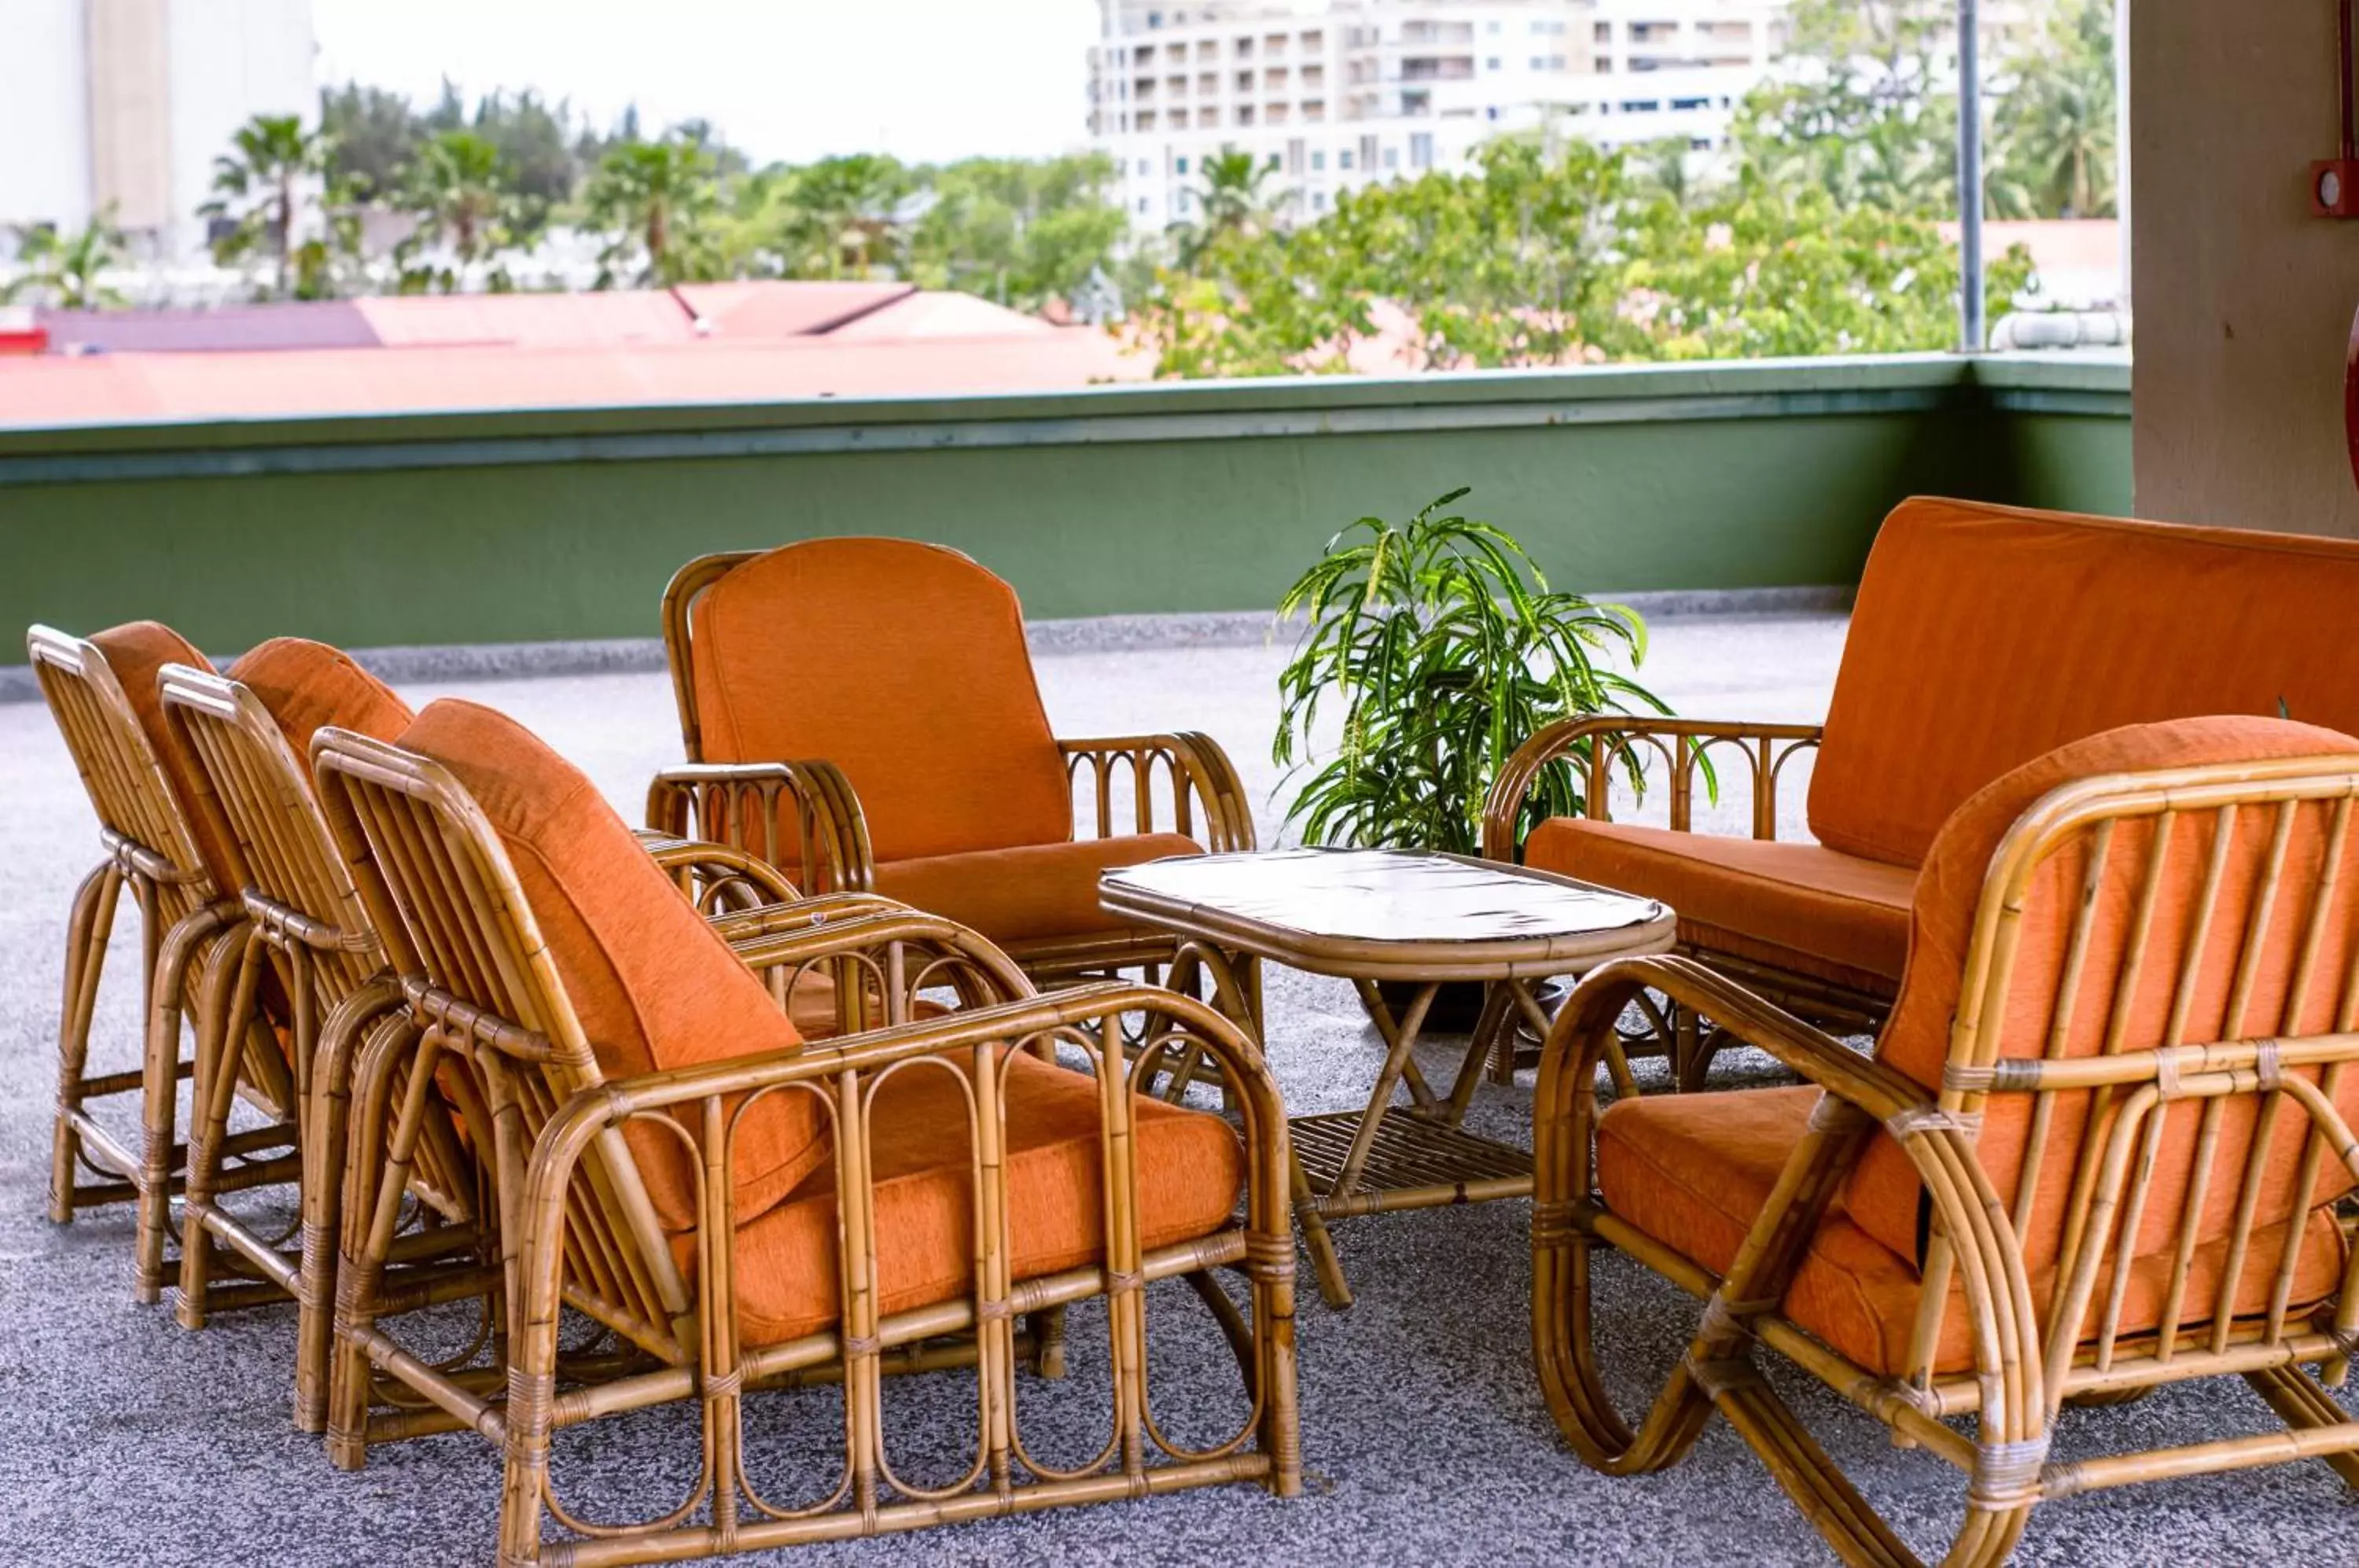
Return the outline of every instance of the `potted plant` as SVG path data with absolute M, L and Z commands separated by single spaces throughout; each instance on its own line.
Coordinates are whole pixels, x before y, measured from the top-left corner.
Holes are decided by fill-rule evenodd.
M 1401 527 L 1365 517 L 1332 538 L 1321 559 L 1279 600 L 1279 617 L 1307 616 L 1306 637 L 1280 676 L 1281 713 L 1272 757 L 1293 774 L 1307 767 L 1321 704 L 1343 706 L 1341 745 L 1304 782 L 1286 815 L 1306 844 L 1428 849 L 1478 854 L 1484 800 L 1497 768 L 1516 746 L 1549 723 L 1583 713 L 1670 710 L 1614 665 L 1620 655 L 1635 669 L 1646 653 L 1645 624 L 1635 610 L 1551 589 L 1525 550 L 1505 531 L 1449 509 L 1470 492 L 1462 486 L 1430 504 Z M 1582 811 L 1585 756 L 1576 755 L 1548 768 L 1528 796 L 1517 841 L 1542 819 Z M 1436 998 L 1436 1026 L 1472 1028 L 1481 987 Z

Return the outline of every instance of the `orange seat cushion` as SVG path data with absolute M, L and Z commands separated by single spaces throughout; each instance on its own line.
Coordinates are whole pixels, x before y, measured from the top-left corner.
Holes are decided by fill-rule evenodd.
M 976 1249 L 968 1139 L 970 1059 L 953 1065 L 944 1058 L 901 1067 L 878 1087 L 870 1124 L 879 1313 L 887 1314 L 958 1298 L 973 1290 Z M 1097 1080 L 1021 1053 L 1007 1059 L 1005 1094 L 1011 1278 L 1017 1279 L 1103 1261 L 1106 1229 Z M 840 1320 L 842 1302 L 835 1166 L 831 1162 L 785 1203 L 737 1230 L 735 1262 L 741 1334 L 749 1345 L 773 1344 L 819 1331 Z M 1209 1235 L 1229 1223 L 1244 1183 L 1245 1157 L 1235 1132 L 1218 1116 L 1133 1096 L 1135 1165 L 1141 1246 L 1152 1249 Z M 694 1259 L 679 1246 L 683 1267 Z
M 802 1039 L 764 986 L 658 866 L 588 779 L 516 722 L 480 704 L 444 698 L 428 706 L 397 744 L 448 768 L 497 832 L 570 1003 L 605 1076 L 624 1077 L 799 1048 Z M 773 1094 L 757 1100 L 738 1123 L 732 1177 L 738 1214 L 750 1219 L 777 1203 L 824 1160 L 829 1145 L 820 1111 L 808 1094 Z M 695 1222 L 694 1171 L 679 1138 L 635 1121 L 624 1128 L 656 1209 L 668 1227 L 682 1230 Z
M 306 758 L 311 735 L 321 727 L 337 727 L 391 744 L 411 723 L 414 713 L 391 689 L 337 648 L 300 637 L 279 637 L 256 646 L 234 662 L 231 674 L 255 694 L 278 724 L 298 759 Z
M 2277 715 L 2359 733 L 2359 640 L 2347 633 L 2359 613 L 2359 543 L 2343 539 L 2127 521 L 1919 497 L 1904 502 L 1882 525 L 1864 572 L 1809 793 L 1809 824 L 1819 842 L 1844 853 L 1910 866 L 1921 863 L 1950 812 L 1983 785 L 2061 745 L 2115 726 L 2206 714 Z
M 1913 871 L 1808 844 L 1757 840 L 1573 818 L 1556 818 L 1541 823 L 1528 838 L 1527 864 L 1662 901 L 1678 912 L 1681 941 L 1786 969 L 1810 974 L 1871 994 L 1888 995 L 1897 987 L 1907 959 Z
M 1157 859 L 1203 854 L 1201 844 L 1178 834 L 1152 833 L 1032 845 L 883 863 L 875 867 L 876 892 L 958 922 L 1002 943 L 1129 930 L 1100 909 L 1097 891 L 1100 872 Z
M 966 556 L 941 547 L 897 539 L 836 537 L 786 545 L 737 566 L 701 593 L 690 612 L 692 686 L 698 703 L 700 760 L 724 764 L 824 758 L 842 769 L 858 793 L 876 860 L 902 860 L 1061 841 L 1071 836 L 1071 785 L 1038 694 L 1014 591 Z
M 1597 1126 L 1598 1187 L 1611 1213 L 1717 1274 L 1725 1273 L 1803 1133 L 1820 1091 L 1807 1086 L 1630 1098 L 1611 1105 Z M 1821 1224 L 1784 1297 L 1781 1314 L 1862 1367 L 1886 1376 L 1905 1376 L 1922 1287 L 1916 1266 L 1864 1232 L 1838 1200 Z M 2340 1231 L 2322 1207 L 2311 1213 L 2290 1300 L 2297 1313 L 2327 1298 L 2339 1287 L 2344 1252 Z M 2148 1248 L 2133 1258 L 2120 1327 L 2125 1337 L 2155 1329 L 2162 1318 L 2176 1248 Z M 2282 1224 L 2257 1229 L 2237 1288 L 2234 1310 L 2240 1316 L 2267 1312 L 2285 1230 Z M 1937 1345 L 1934 1369 L 1944 1374 L 1973 1369 L 1972 1334 L 1962 1277 L 1953 1279 Z M 2227 1244 L 2217 1240 L 2197 1247 L 2190 1258 L 2184 1327 L 2202 1321 L 2201 1304 L 2214 1300 Z M 2052 1258 L 2030 1278 L 2035 1308 L 2044 1312 L 2056 1284 Z M 2104 1301 L 2109 1269 L 2101 1275 L 2095 1301 Z
M 2359 740 L 2314 726 L 2272 719 L 2223 716 L 2124 727 L 2069 744 L 1977 791 L 1946 823 L 1917 883 L 1909 974 L 1876 1050 L 1878 1060 L 1933 1091 L 1949 1057 L 1973 925 L 1991 863 L 2006 833 L 2040 798 L 2069 781 L 2201 764 L 2359 756 Z M 2348 890 L 2359 885 L 2359 833 L 2349 834 L 2336 877 L 2343 891 L 2323 928 L 2307 993 L 2290 994 L 2308 929 L 2309 891 L 2321 884 L 2332 807 L 2321 801 L 2302 809 L 2288 832 L 2278 892 L 2255 953 L 2245 1013 L 2228 1013 L 2275 829 L 2274 811 L 2240 811 L 2222 875 L 2222 898 L 2204 936 L 2180 1040 L 2191 1043 L 2332 1029 L 2343 983 L 2359 959 Z M 2166 1043 L 2170 1010 L 2211 856 L 2214 812 L 2180 818 L 2136 990 L 2118 1021 L 2114 1009 L 2131 945 L 2153 824 L 2139 820 L 2117 824 L 2092 912 L 2083 980 L 2073 1016 L 2062 1021 L 2061 1055 L 2098 1055 L 2119 1025 L 2114 1049 L 2136 1051 Z M 2077 844 L 2046 861 L 2025 897 L 2011 986 L 1987 1022 L 2002 1057 L 2038 1057 L 2056 1048 L 2056 1006 L 2088 875 L 2087 856 Z M 1919 1258 L 1927 1219 L 1916 1171 L 1897 1143 L 1879 1136 L 1865 1151 L 1847 1193 L 1852 1214 L 1889 1249 Z M 2028 1269 L 2053 1261 L 2061 1245 L 2075 1160 L 2091 1106 L 2087 1094 L 2059 1094 L 2048 1127 L 2036 1197 L 2020 1237 Z M 1978 1157 L 2003 1200 L 2013 1205 L 2031 1132 L 2033 1096 L 2008 1093 L 1985 1101 Z M 2227 1234 L 2257 1105 L 2244 1095 L 2223 1105 L 2217 1152 L 2198 1236 Z M 2160 1247 L 2180 1224 L 2194 1161 L 2164 1160 L 2147 1203 L 2138 1250 Z M 2288 1214 L 2305 1119 L 2280 1116 L 2257 1213 L 2265 1224 Z M 2191 1149 L 2201 1107 L 2190 1102 L 2169 1110 L 2164 1149 Z M 2350 1178 L 2330 1160 L 2315 1194 L 2321 1201 L 2347 1188 Z M 2359 1074 L 2344 1075 L 2343 1114 L 2359 1113 Z

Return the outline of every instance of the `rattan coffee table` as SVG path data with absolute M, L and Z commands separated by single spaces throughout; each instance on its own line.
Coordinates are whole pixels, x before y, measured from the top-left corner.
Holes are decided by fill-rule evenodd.
M 1473 1136 L 1460 1125 L 1491 1051 L 1511 1049 L 1517 1018 L 1547 1027 L 1530 983 L 1580 973 L 1614 957 L 1666 952 L 1673 942 L 1676 917 L 1667 906 L 1530 868 L 1448 855 L 1408 851 L 1298 849 L 1168 859 L 1107 872 L 1100 879 L 1100 904 L 1110 914 L 1169 931 L 1181 939 L 1171 983 L 1193 990 L 1201 965 L 1222 1008 L 1263 1039 L 1256 959 L 1352 980 L 1389 1049 L 1364 1109 L 1291 1117 L 1296 1210 L 1326 1301 L 1341 1309 L 1353 1301 L 1326 1225 L 1344 1216 L 1529 1195 L 1533 1179 L 1529 1151 Z M 1412 1056 L 1439 987 L 1453 980 L 1485 983 L 1485 1004 L 1449 1093 L 1436 1094 Z M 1409 997 L 1397 1014 L 1378 983 L 1399 983 Z M 1404 1085 L 1408 1103 L 1392 1103 Z

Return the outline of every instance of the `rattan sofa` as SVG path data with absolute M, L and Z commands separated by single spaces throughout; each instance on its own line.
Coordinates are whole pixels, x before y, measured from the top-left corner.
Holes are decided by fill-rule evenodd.
M 1824 725 L 1611 717 L 1567 721 L 1529 738 L 1501 770 L 1485 808 L 1484 852 L 1660 898 L 1680 911 L 1682 950 L 1810 1020 L 1850 1032 L 1874 1027 L 1892 1004 L 1908 954 L 1908 912 L 1917 875 L 1942 822 L 1978 788 L 2055 747 L 2116 725 L 2213 713 L 2281 716 L 2359 731 L 2359 542 L 2122 520 L 1933 498 L 1907 500 L 1883 522 L 1864 570 Z M 1657 1029 L 1682 1084 L 1693 1086 L 1725 1038 L 1688 1008 L 1658 1007 Z M 1568 767 L 1586 774 L 1587 818 L 1529 822 L 1524 802 L 1543 769 Z M 1645 763 L 1669 820 L 1664 828 L 1611 820 L 1615 780 L 1634 756 Z M 1779 785 L 1799 758 L 1814 750 L 1806 814 L 1814 843 L 1779 840 Z M 1692 832 L 1708 762 L 1725 802 L 1749 805 L 1750 837 Z

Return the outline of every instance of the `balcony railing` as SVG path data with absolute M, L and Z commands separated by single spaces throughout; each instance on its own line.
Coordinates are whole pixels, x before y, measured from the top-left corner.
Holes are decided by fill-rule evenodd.
M 362 647 L 653 637 L 660 588 L 677 565 L 701 552 L 844 530 L 926 537 L 965 550 L 1015 582 L 1038 618 L 1264 607 L 1338 526 L 1370 513 L 1397 517 L 1460 484 L 1475 486 L 1467 506 L 1520 535 L 1556 582 L 1584 589 L 1632 591 L 1831 584 L 1854 579 L 1877 519 L 1901 495 L 1926 491 L 2115 513 L 2129 507 L 2129 368 L 2123 363 L 1930 354 L 1900 357 L 1103 387 L 1045 395 L 441 413 L 0 430 L 0 519 L 11 570 L 0 575 L 0 622 L 90 627 L 155 615 L 223 653 L 287 631 Z

